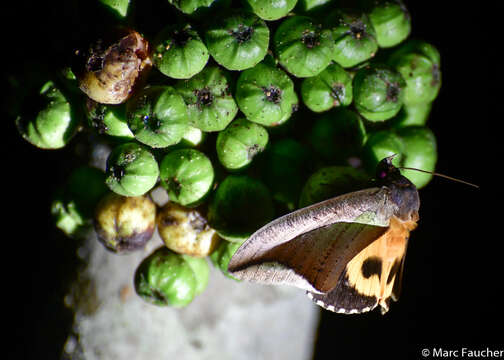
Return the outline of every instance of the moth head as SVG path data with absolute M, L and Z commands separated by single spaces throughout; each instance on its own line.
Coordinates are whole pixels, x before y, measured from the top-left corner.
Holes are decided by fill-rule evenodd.
M 397 212 L 396 216 L 403 220 L 410 220 L 418 218 L 419 200 L 418 191 L 413 183 L 401 174 L 399 169 L 392 164 L 392 160 L 397 155 L 393 155 L 383 159 L 378 163 L 376 171 L 376 181 L 381 186 L 387 187 L 390 191 L 390 198 L 397 207 Z

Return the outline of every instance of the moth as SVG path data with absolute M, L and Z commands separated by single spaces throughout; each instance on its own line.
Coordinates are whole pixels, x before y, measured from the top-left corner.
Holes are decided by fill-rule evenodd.
M 379 305 L 383 314 L 388 311 L 391 300 L 398 301 L 409 234 L 417 225 L 420 202 L 417 189 L 392 163 L 392 157 L 387 157 L 378 164 L 376 174 L 376 187 L 349 193 L 294 211 L 267 224 L 250 236 L 233 255 L 228 266 L 228 271 L 236 278 L 269 285 L 290 285 L 306 290 L 307 294 L 317 305 L 334 312 L 348 314 L 361 313 L 373 310 Z

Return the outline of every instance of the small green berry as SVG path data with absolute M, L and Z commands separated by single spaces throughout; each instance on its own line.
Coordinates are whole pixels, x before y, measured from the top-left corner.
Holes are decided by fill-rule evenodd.
M 269 42 L 269 29 L 264 21 L 252 13 L 239 12 L 216 18 L 205 33 L 205 41 L 211 55 L 217 63 L 229 70 L 242 70 L 253 67 L 258 63 L 263 60 L 267 53 Z
M 176 86 L 177 91 L 181 94 L 188 108 L 189 118 L 189 124 L 205 132 L 220 131 L 224 129 L 231 122 L 238 112 L 238 108 L 230 92 L 228 76 L 223 70 L 216 66 L 209 66 L 189 80 L 179 80 Z
M 374 28 L 376 33 L 376 38 L 378 45 L 382 48 L 389 48 L 397 45 L 406 39 L 409 35 L 411 31 L 411 17 L 405 5 L 399 0 L 382 0 L 375 3 L 368 14 L 370 21 Z
M 177 149 L 167 154 L 162 160 L 160 164 L 160 177 L 162 186 L 167 189 L 170 200 L 184 206 L 194 206 L 200 203 L 209 192 L 213 184 L 214 176 L 214 170 L 211 162 L 205 154 L 195 149 Z
M 337 9 L 330 13 L 327 17 L 326 24 L 331 27 L 334 44 L 332 55 L 332 59 L 343 67 L 346 68 L 355 66 L 374 57 L 378 49 L 378 45 L 376 41 L 376 35 L 373 27 L 369 19 L 366 14 L 358 12 L 350 12 Z
M 210 226 L 216 230 L 220 236 L 231 241 L 239 242 L 247 238 L 260 227 L 273 219 L 274 215 L 274 209 L 272 199 L 268 188 L 260 181 L 245 175 L 228 175 L 219 185 L 210 202 L 208 213 L 208 219 Z
M 228 271 L 228 265 L 232 257 L 241 245 L 241 242 L 232 242 L 223 240 L 220 243 L 214 252 L 210 255 L 210 259 L 215 267 L 216 267 L 227 277 L 235 280 L 240 281 L 232 276 Z
M 297 0 L 247 0 L 247 2 L 251 7 L 256 15 L 265 20 L 277 20 L 285 16 L 296 6 Z
M 375 65 L 360 69 L 356 74 L 353 81 L 353 91 L 355 106 L 359 113 L 366 119 L 374 122 L 383 121 L 391 118 L 397 114 L 403 105 L 404 90 L 405 84 L 404 80 L 400 74 L 389 68 L 381 65 Z
M 216 143 L 216 149 L 219 160 L 224 167 L 229 170 L 238 170 L 244 168 L 252 162 L 255 156 L 261 153 L 265 148 L 268 142 L 269 136 L 265 128 L 257 124 L 241 118 L 235 120 L 224 130 L 219 133 Z
M 28 104 L 28 108 L 32 111 L 22 111 L 15 121 L 19 132 L 23 138 L 35 146 L 44 149 L 58 149 L 64 147 L 76 133 L 78 128 L 79 119 L 74 112 L 68 100 L 65 96 L 52 81 L 48 81 L 42 87 L 40 91 L 36 103 L 37 105 L 34 110 L 32 104 Z
M 106 184 L 111 190 L 120 195 L 127 196 L 139 196 L 144 194 L 154 187 L 158 179 L 159 173 L 158 165 L 153 155 L 145 148 L 135 143 L 127 143 L 118 146 L 111 152 L 107 160 L 106 173 Z
M 342 107 L 350 105 L 353 99 L 352 77 L 337 63 L 333 63 L 318 75 L 303 80 L 301 88 L 301 93 L 303 101 L 308 108 L 315 112 L 323 112 L 335 107 Z
M 189 25 L 189 24 L 182 27 L 180 26 L 175 27 L 171 26 L 164 29 L 158 35 L 153 45 L 154 53 L 152 57 L 154 65 L 165 75 L 177 79 L 186 79 L 191 77 L 200 72 L 206 64 L 209 58 L 208 50 L 196 31 Z
M 90 126 L 100 134 L 104 134 L 121 139 L 133 139 L 134 135 L 129 128 L 126 119 L 126 112 L 125 105 L 107 105 L 98 103 L 88 98 L 86 102 L 86 113 L 88 120 Z
M 195 296 L 198 285 L 198 280 L 190 264 L 183 256 L 175 253 L 162 246 L 141 262 L 136 271 L 134 281 L 136 293 L 144 300 L 155 305 L 164 306 L 183 307 L 191 303 Z
M 267 64 L 263 62 L 250 69 L 243 71 L 239 77 L 236 86 L 236 93 L 235 98 L 240 109 L 249 120 L 265 126 L 276 126 L 281 124 L 288 120 L 298 104 L 298 98 L 294 89 L 294 84 L 287 74 L 279 68 Z
M 316 120 L 310 134 L 310 141 L 316 153 L 320 155 L 325 160 L 330 160 L 345 163 L 348 158 L 352 156 L 359 156 L 366 138 L 366 132 L 363 121 L 357 113 L 348 109 L 339 109 L 325 113 Z
M 153 148 L 162 148 L 176 144 L 180 141 L 188 129 L 189 123 L 188 111 L 183 99 L 172 86 L 152 86 L 144 89 L 128 102 L 126 106 L 126 113 L 129 127 L 137 140 Z
M 310 176 L 302 189 L 299 202 L 299 207 L 304 207 L 344 194 L 365 188 L 369 182 L 369 177 L 364 171 L 348 166 L 328 166 L 320 169 Z
M 334 45 L 330 30 L 324 30 L 321 25 L 314 22 L 311 18 L 304 16 L 292 16 L 282 21 L 275 33 L 274 38 L 274 51 L 280 63 L 288 72 L 297 77 L 309 77 L 317 75 L 321 72 L 330 64 Z

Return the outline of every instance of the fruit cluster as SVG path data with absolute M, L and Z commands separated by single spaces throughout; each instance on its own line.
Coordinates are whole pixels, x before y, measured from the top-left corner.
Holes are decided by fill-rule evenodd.
M 74 64 L 43 85 L 36 97 L 37 112 L 20 113 L 16 121 L 21 136 L 41 149 L 61 149 L 78 133 L 87 134 L 113 146 L 104 171 L 91 167 L 76 168 L 51 208 L 58 228 L 76 238 L 91 222 L 101 243 L 112 252 L 122 253 L 141 249 L 157 230 L 165 244 L 139 264 L 134 283 L 138 295 L 157 305 L 185 306 L 206 287 L 209 271 L 206 256 L 227 275 L 227 263 L 239 245 L 260 227 L 285 212 L 367 186 L 380 159 L 396 153 L 395 164 L 433 171 L 437 157 L 435 136 L 425 125 L 441 84 L 440 55 L 433 45 L 410 37 L 412 18 L 400 0 L 361 0 L 351 2 L 353 7 L 336 0 L 186 0 L 170 1 L 175 17 L 151 38 L 140 29 L 122 26 L 132 11 L 128 0 L 100 0 L 105 8 L 115 13 L 118 27 L 85 49 L 77 50 Z M 420 188 L 429 183 L 430 174 L 404 172 Z M 152 201 L 151 192 L 162 190 L 169 200 L 161 206 Z

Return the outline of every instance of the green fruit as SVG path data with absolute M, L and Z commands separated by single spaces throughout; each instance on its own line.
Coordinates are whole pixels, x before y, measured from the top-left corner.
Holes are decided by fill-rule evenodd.
M 253 68 L 243 71 L 237 81 L 235 98 L 240 109 L 249 120 L 265 126 L 274 126 L 279 125 L 288 120 L 299 102 L 294 89 L 294 84 L 287 74 L 274 66 L 269 65 L 265 63 L 260 63 Z
M 255 231 L 274 218 L 274 209 L 272 199 L 268 188 L 260 181 L 244 175 L 228 175 L 220 184 L 209 204 L 208 219 L 210 226 L 216 230 L 220 236 L 231 241 L 241 241 L 247 238 Z
M 201 8 L 210 7 L 215 0 L 168 0 L 168 2 L 184 13 L 187 14 L 191 14 L 195 12 L 197 10 Z
M 436 98 L 439 92 L 441 85 L 440 58 L 439 53 L 435 47 L 425 42 L 414 40 L 410 40 L 401 46 L 391 57 L 389 62 L 402 76 L 405 80 L 406 84 L 404 91 L 404 103 L 410 105 L 416 105 L 431 102 Z
M 341 195 L 366 188 L 369 182 L 369 177 L 364 171 L 348 166 L 328 166 L 320 169 L 309 177 L 301 192 L 299 203 L 299 207 L 304 207 Z
M 16 124 L 19 132 L 23 138 L 35 146 L 44 149 L 58 149 L 64 147 L 76 133 L 78 128 L 79 120 L 77 115 L 73 110 L 68 100 L 65 96 L 52 81 L 48 81 L 42 87 L 34 104 L 27 104 L 27 110 L 24 110 L 16 119 Z
M 80 237 L 80 234 L 85 230 L 88 219 L 82 213 L 75 201 L 67 200 L 63 197 L 57 196 L 51 204 L 51 214 L 54 220 L 56 227 L 62 231 L 67 237 Z
M 160 177 L 162 186 L 167 189 L 170 200 L 185 206 L 194 206 L 200 203 L 208 193 L 212 186 L 214 178 L 214 170 L 211 162 L 205 154 L 195 149 L 178 149 L 167 154 L 162 160 L 160 164 Z
M 211 66 L 206 68 L 198 74 L 188 80 L 180 80 L 176 85 L 176 89 L 182 96 L 188 108 L 189 118 L 190 125 L 207 132 L 220 131 L 224 129 L 233 119 L 238 112 L 238 108 L 230 92 L 227 76 L 218 66 Z
M 105 176 L 104 172 L 96 168 L 87 166 L 82 166 L 74 170 L 69 177 L 65 187 L 56 196 L 51 205 L 51 213 L 56 224 L 56 227 L 63 231 L 68 237 L 78 237 L 85 231 L 93 216 L 97 202 L 109 191 L 105 184 Z
M 310 141 L 314 149 L 323 159 L 346 163 L 347 159 L 352 156 L 358 156 L 366 139 L 366 131 L 362 120 L 358 114 L 348 109 L 340 109 L 323 114 L 318 118 L 313 126 L 310 136 Z
M 397 116 L 391 119 L 391 126 L 394 128 L 398 128 L 410 126 L 424 126 L 426 123 L 432 107 L 432 103 L 419 103 L 421 104 L 409 105 L 404 105 L 401 109 Z
M 299 142 L 290 138 L 286 138 L 273 143 L 266 153 L 264 177 L 265 182 L 272 193 L 274 199 L 286 205 L 287 209 L 292 211 L 297 207 L 299 195 L 306 177 L 305 175 L 309 167 L 310 159 L 310 152 Z
M 166 247 L 178 253 L 189 255 L 195 257 L 203 257 L 207 256 L 214 250 L 220 239 L 214 230 L 209 226 L 203 212 L 198 208 L 190 208 L 179 205 L 169 200 L 159 211 L 156 218 L 158 232 Z
M 164 247 L 158 249 L 145 259 L 142 262 L 136 270 L 134 283 L 137 294 L 144 300 L 155 305 L 162 306 L 184 307 L 190 303 L 194 298 L 198 284 L 198 280 L 190 264 L 186 260 L 184 256 L 175 253 Z
M 187 255 L 182 255 L 183 259 L 187 262 L 193 271 L 196 279 L 195 295 L 200 295 L 204 291 L 208 284 L 210 272 L 210 268 L 206 259 L 204 258 L 199 258 Z
M 122 139 L 133 139 L 134 135 L 129 128 L 126 119 L 126 111 L 124 105 L 107 105 L 98 103 L 90 99 L 87 99 L 86 104 L 86 113 L 90 126 L 100 134 L 104 134 Z
M 335 107 L 347 106 L 351 104 L 353 97 L 352 79 L 348 73 L 337 63 L 333 63 L 318 75 L 303 80 L 301 88 L 301 93 L 303 101 L 308 108 L 315 112 L 323 112 Z
M 313 12 L 318 10 L 324 8 L 324 6 L 332 2 L 334 0 L 298 0 L 295 10 L 300 12 L 302 13 L 309 12 Z
M 161 72 L 167 76 L 178 79 L 186 79 L 191 77 L 200 72 L 206 64 L 209 58 L 208 50 L 196 31 L 188 24 L 188 25 L 175 27 L 171 26 L 163 29 L 156 39 L 153 46 L 154 51 L 153 58 L 153 63 Z
M 395 132 L 387 130 L 383 130 L 372 133 L 368 138 L 364 147 L 363 154 L 363 160 L 365 167 L 370 174 L 374 174 L 378 164 L 381 160 L 392 155 L 396 155 L 391 162 L 396 166 L 400 166 L 403 156 L 404 144 L 399 136 Z
M 111 152 L 107 160 L 106 183 L 111 190 L 120 195 L 127 196 L 139 196 L 144 194 L 153 188 L 157 181 L 159 173 L 158 165 L 153 155 L 145 148 L 135 143 L 127 143 L 118 146 Z
M 124 18 L 127 16 L 130 5 L 130 0 L 99 0 L 104 6 L 110 10 L 120 18 Z
M 285 16 L 296 6 L 297 0 L 247 0 L 247 2 L 251 7 L 256 15 L 265 20 L 277 20 Z
M 413 126 L 397 130 L 397 134 L 401 139 L 404 145 L 403 158 L 401 165 L 407 167 L 415 168 L 431 172 L 434 171 L 437 159 L 437 150 L 436 139 L 433 133 L 427 128 L 419 126 Z M 416 188 L 423 188 L 432 179 L 432 175 L 417 171 L 411 170 L 401 170 L 402 174 L 415 184 Z
M 222 273 L 226 276 L 237 281 L 241 281 L 231 275 L 228 271 L 228 265 L 231 259 L 231 258 L 241 245 L 242 242 L 221 241 L 216 250 L 209 256 L 214 266 L 221 270 Z
M 189 124 L 189 120 L 187 108 L 182 97 L 177 93 L 175 89 L 169 86 L 152 86 L 144 89 L 128 102 L 126 106 L 126 113 L 129 127 L 137 140 L 153 148 L 161 148 L 176 144 L 180 141 L 188 129 Z
M 400 74 L 382 65 L 376 65 L 363 68 L 358 71 L 354 78 L 353 87 L 353 91 L 355 106 L 359 113 L 368 120 L 373 121 L 383 121 L 391 118 L 397 114 L 401 108 L 403 103 L 405 82 Z
M 348 12 L 337 9 L 329 14 L 325 22 L 332 29 L 332 36 L 334 40 L 334 45 L 332 53 L 332 60 L 346 68 L 355 66 L 373 57 L 376 53 L 378 49 L 378 45 L 376 41 L 376 35 L 373 27 L 368 17 L 364 13 L 352 12 Z
M 256 155 L 260 154 L 265 148 L 269 140 L 268 132 L 261 126 L 242 118 L 234 120 L 225 130 L 220 132 L 217 138 L 216 147 L 217 153 L 219 160 L 224 167 L 229 170 L 238 170 L 243 168 L 251 163 Z
M 94 227 L 99 240 L 107 249 L 116 253 L 125 253 L 141 249 L 151 239 L 155 229 L 156 223 L 156 206 L 152 200 L 145 196 L 133 197 L 127 197 L 118 195 L 114 193 L 109 193 L 102 198 L 96 208 L 94 219 Z
M 205 133 L 199 129 L 191 126 L 189 126 L 182 139 L 180 144 L 185 146 L 186 145 L 192 147 L 198 146 L 200 145 L 204 142 L 205 138 Z
M 230 70 L 242 70 L 253 67 L 263 59 L 267 53 L 269 42 L 269 30 L 265 22 L 252 13 L 248 13 L 240 12 L 216 18 L 212 25 L 205 31 L 205 41 L 210 53 L 217 63 Z
M 314 22 L 311 18 L 304 16 L 293 16 L 283 21 L 276 30 L 274 37 L 274 51 L 280 63 L 288 72 L 297 77 L 309 77 L 317 75 L 321 72 L 330 64 L 334 45 L 330 30 L 324 30 L 321 25 Z
M 374 5 L 368 14 L 376 33 L 376 39 L 379 46 L 383 48 L 389 48 L 397 45 L 406 39 L 409 35 L 411 31 L 411 18 L 409 13 L 402 1 L 396 0 L 393 1 L 383 0 L 375 3 Z

